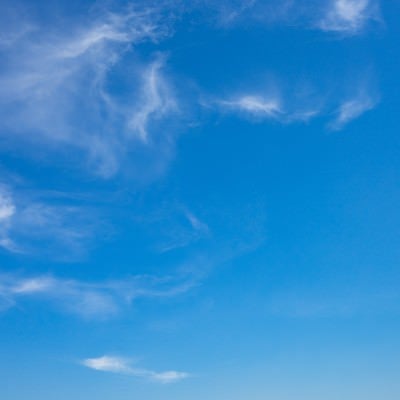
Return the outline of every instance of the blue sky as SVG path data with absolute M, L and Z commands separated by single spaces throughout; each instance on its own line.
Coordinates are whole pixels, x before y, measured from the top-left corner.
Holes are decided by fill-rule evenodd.
M 279 0 L 52 1 L 3 1 L 0 6 L 0 395 L 3 400 L 36 399 L 149 399 L 310 400 L 399 399 L 399 288 L 400 164 L 398 140 L 400 3 L 396 0 Z

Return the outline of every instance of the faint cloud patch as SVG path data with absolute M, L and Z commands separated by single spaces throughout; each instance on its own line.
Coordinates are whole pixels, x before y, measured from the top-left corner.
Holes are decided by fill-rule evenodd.
M 171 201 L 164 201 L 154 209 L 150 210 L 143 210 L 139 207 L 137 207 L 139 214 L 134 216 L 133 219 L 141 228 L 146 236 L 148 236 L 154 247 L 157 252 L 162 253 L 185 248 L 204 240 L 208 239 L 212 236 L 212 232 L 207 223 L 198 215 L 192 210 L 185 205 L 178 202 Z
M 379 3 L 373 0 L 333 0 L 328 3 L 326 13 L 318 25 L 321 30 L 336 32 L 346 34 L 356 34 L 361 32 L 366 26 L 369 21 L 375 20 L 379 20 Z
M 249 22 L 267 26 L 280 25 L 308 29 L 316 29 L 325 32 L 334 32 L 347 36 L 362 33 L 371 21 L 381 21 L 381 16 L 379 4 L 379 0 L 271 0 L 267 1 L 257 0 L 224 0 L 220 1 L 206 0 L 194 2 L 198 9 L 205 8 L 209 14 L 208 18 L 213 21 L 218 27 L 231 28 L 241 25 L 247 25 Z
M 376 96 L 374 96 L 369 93 L 362 92 L 358 94 L 354 97 L 344 100 L 339 106 L 336 112 L 336 119 L 329 124 L 330 129 L 335 130 L 339 130 L 343 128 L 350 122 L 358 118 L 367 112 L 375 108 L 379 100 Z
M 10 193 L 4 186 L 0 186 L 0 246 L 6 249 L 11 251 L 15 250 L 16 246 L 11 239 L 8 234 L 8 232 L 12 223 L 12 218 L 16 211 L 16 207 Z
M 129 306 L 132 302 L 140 298 L 145 299 L 160 299 L 178 296 L 190 290 L 196 283 L 196 279 L 191 274 L 183 274 L 174 276 L 160 277 L 145 275 L 130 277 L 123 280 L 113 280 L 102 282 L 85 282 L 69 279 L 62 279 L 44 275 L 40 276 L 25 277 L 17 275 L 0 275 L 0 297 L 3 310 L 14 306 L 28 300 L 42 301 L 54 305 L 63 311 L 77 315 L 84 318 L 106 319 L 116 315 L 125 307 Z
M 3 185 L 0 189 L 0 247 L 11 252 L 33 256 L 38 254 L 55 259 L 66 261 L 82 257 L 86 252 L 94 235 L 94 231 L 100 232 L 102 223 L 92 208 L 81 205 L 77 205 L 66 195 L 59 194 L 51 196 L 47 195 L 41 196 L 39 192 L 34 196 L 25 194 L 21 191 L 14 191 Z

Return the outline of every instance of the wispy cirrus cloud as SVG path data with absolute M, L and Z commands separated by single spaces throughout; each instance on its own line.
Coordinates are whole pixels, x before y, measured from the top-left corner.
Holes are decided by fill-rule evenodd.
M 173 370 L 158 372 L 152 370 L 135 367 L 128 359 L 120 357 L 104 355 L 96 358 L 88 358 L 81 361 L 81 364 L 88 368 L 100 371 L 127 375 L 152 381 L 164 384 L 173 383 L 187 378 L 191 375 L 186 372 L 182 372 Z
M 166 201 L 158 205 L 156 209 L 149 211 L 138 208 L 137 213 L 134 217 L 134 221 L 142 229 L 144 234 L 149 236 L 154 244 L 154 248 L 157 252 L 164 253 L 172 250 L 181 249 L 194 244 L 200 240 L 209 238 L 211 235 L 211 230 L 207 223 L 202 220 L 195 212 L 184 205 L 180 203 L 172 201 L 170 202 Z
M 101 223 L 91 208 L 84 205 L 78 205 L 73 202 L 68 202 L 68 197 L 61 199 L 55 195 L 50 198 L 48 194 L 44 199 L 38 194 L 33 197 L 12 189 L 6 185 L 0 185 L 0 247 L 10 252 L 29 255 L 40 253 L 45 256 L 62 260 L 66 260 L 83 255 L 86 251 L 90 241 L 94 234 L 95 228 L 99 229 Z
M 235 113 L 245 118 L 260 122 L 267 120 L 276 121 L 280 123 L 287 124 L 299 122 L 306 122 L 320 114 L 320 109 L 321 105 L 313 104 L 306 108 L 302 107 L 297 108 L 292 106 L 291 108 L 278 97 L 260 94 L 244 94 L 232 97 L 231 99 L 218 101 L 214 103 L 216 108 L 221 110 L 230 114 Z
M 327 88 L 320 88 L 316 85 L 311 85 L 312 89 L 297 93 L 293 89 L 289 92 L 284 90 L 282 85 L 275 84 L 273 90 L 266 89 L 263 91 L 250 89 L 246 92 L 228 96 L 224 99 L 212 100 L 202 103 L 204 107 L 224 113 L 235 114 L 242 118 L 257 122 L 274 121 L 284 124 L 301 123 L 306 123 L 316 118 L 328 118 L 334 116 L 333 120 L 327 123 L 328 129 L 337 130 L 343 129 L 349 122 L 360 117 L 366 112 L 375 108 L 379 101 L 378 91 L 375 87 L 373 76 L 368 72 L 360 74 L 350 82 L 338 82 L 334 91 Z
M 170 113 L 178 111 L 178 106 L 174 97 L 171 95 L 172 91 L 164 77 L 162 71 L 164 61 L 160 58 L 153 62 L 143 74 L 141 93 L 140 98 L 131 118 L 128 125 L 130 130 L 143 141 L 149 141 L 149 131 L 152 120 L 159 120 Z
M 367 112 L 373 109 L 377 104 L 379 100 L 376 95 L 375 97 L 370 93 L 366 92 L 362 92 L 351 98 L 346 99 L 341 103 L 336 111 L 336 118 L 330 123 L 329 127 L 334 130 L 339 130 L 341 129 L 350 122 L 358 118 Z
M 83 152 L 89 164 L 89 169 L 102 176 L 109 177 L 116 173 L 122 163 L 130 158 L 125 156 L 136 144 L 136 140 L 148 141 L 154 127 L 162 124 L 164 118 L 177 111 L 178 104 L 167 78 L 162 72 L 165 61 L 158 54 L 153 61 L 143 62 L 135 50 L 136 46 L 144 42 L 155 43 L 167 36 L 169 31 L 168 21 L 163 20 L 163 8 L 138 5 L 119 12 L 104 11 L 95 18 L 88 19 L 87 24 L 80 22 L 70 27 L 68 35 L 52 26 L 44 25 L 36 29 L 32 35 L 18 35 L 13 44 L 0 49 L 0 55 L 9 62 L 0 70 L 0 95 L 1 115 L 0 135 L 5 136 L 9 144 L 26 148 L 39 146 L 59 156 L 67 149 L 76 151 L 77 160 Z M 158 140 L 157 145 L 161 147 L 171 141 L 172 136 L 166 132 L 164 141 Z M 111 82 L 124 81 L 124 90 L 116 91 Z M 6 26 L 0 36 L 9 37 L 8 32 L 10 28 Z M 132 65 L 128 75 L 126 65 Z M 125 66 L 121 68 L 122 59 Z
M 70 279 L 62 279 L 47 275 L 43 275 L 26 277 L 18 275 L 0 275 L 0 295 L 1 309 L 9 309 L 28 300 L 34 300 L 48 303 L 65 312 L 70 313 L 86 318 L 97 318 L 104 319 L 118 314 L 123 308 L 128 306 L 137 299 L 159 299 L 172 297 L 180 295 L 188 291 L 196 284 L 196 280 L 190 275 L 180 275 L 161 277 L 143 275 L 130 277 L 123 280 L 113 280 L 102 282 L 87 282 Z
M 150 3 L 146 5 L 140 2 L 117 12 L 105 10 L 70 23 L 68 35 L 50 24 L 37 24 L 26 17 L 0 27 L 0 57 L 8 61 L 0 70 L 0 135 L 10 148 L 16 146 L 35 158 L 38 147 L 52 155 L 56 163 L 69 162 L 72 157 L 75 164 L 89 172 L 108 178 L 118 173 L 124 165 L 132 167 L 128 169 L 141 178 L 146 179 L 162 174 L 173 153 L 177 132 L 176 125 L 182 118 L 181 104 L 174 88 L 173 80 L 166 71 L 167 58 L 157 51 L 157 44 L 171 34 L 173 2 Z M 213 10 L 220 10 L 226 25 L 243 18 L 285 22 L 302 21 L 300 25 L 330 31 L 353 33 L 360 32 L 369 20 L 378 18 L 379 2 L 371 0 L 338 0 L 326 2 L 262 2 L 255 0 L 243 1 L 199 2 L 175 12 L 187 16 L 200 6 Z M 285 123 L 308 120 L 318 114 L 321 109 L 313 107 L 305 109 L 288 107 L 281 99 L 261 93 L 250 92 L 220 100 L 220 107 L 259 119 L 274 119 Z M 142 43 L 152 43 L 151 49 L 145 62 L 138 49 Z M 148 164 L 143 168 L 144 158 Z

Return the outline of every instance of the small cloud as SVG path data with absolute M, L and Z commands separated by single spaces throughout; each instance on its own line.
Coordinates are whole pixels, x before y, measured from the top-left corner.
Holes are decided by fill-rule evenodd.
M 190 376 L 189 374 L 185 372 L 172 371 L 168 371 L 164 372 L 158 373 L 152 371 L 149 377 L 153 380 L 164 384 L 176 382 L 189 377 Z
M 233 100 L 227 100 L 218 102 L 222 107 L 232 111 L 238 111 L 253 117 L 264 119 L 265 118 L 278 119 L 282 115 L 282 111 L 281 107 L 280 102 L 277 98 L 273 97 L 265 97 L 253 95 L 245 95 Z
M 128 360 L 121 358 L 117 357 L 105 356 L 95 358 L 89 358 L 82 361 L 82 365 L 86 366 L 86 367 L 100 371 L 110 372 L 117 373 L 128 373 L 132 370 L 129 366 Z
M 155 371 L 139 368 L 132 367 L 131 362 L 127 359 L 119 357 L 105 355 L 97 358 L 89 358 L 82 361 L 81 364 L 88 368 L 100 371 L 109 372 L 119 374 L 123 374 L 146 379 L 160 383 L 166 384 L 176 382 L 189 377 L 189 374 L 185 372 L 173 371 L 155 372 Z
M 329 7 L 324 17 L 319 24 L 319 28 L 325 31 L 331 31 L 346 34 L 357 34 L 363 30 L 368 21 L 378 19 L 378 7 L 375 1 L 369 0 L 333 0 L 329 2 Z
M 344 101 L 339 107 L 336 113 L 337 115 L 334 121 L 329 124 L 329 127 L 334 130 L 340 130 L 346 125 L 353 120 L 358 118 L 366 112 L 371 110 L 375 107 L 378 102 L 378 100 L 371 95 L 367 93 L 363 92 L 353 98 Z
M 40 277 L 38 278 L 27 279 L 16 283 L 16 285 L 12 288 L 12 292 L 18 295 L 26 295 L 38 293 L 42 293 L 47 291 L 52 290 L 54 283 L 53 279 L 44 277 Z
M 298 107 L 294 105 L 289 106 L 289 102 L 285 102 L 278 96 L 249 95 L 245 94 L 232 100 L 222 100 L 216 102 L 217 107 L 221 108 L 226 111 L 231 113 L 235 112 L 245 117 L 253 119 L 257 121 L 272 120 L 285 124 L 301 122 L 307 122 L 319 115 L 320 111 L 316 106 L 312 106 L 305 108 L 303 104 Z M 307 99 L 303 100 L 306 104 Z
M 209 228 L 207 224 L 202 221 L 196 216 L 193 213 L 186 209 L 187 210 L 184 210 L 185 215 L 193 229 L 199 233 L 207 234 L 209 232 Z

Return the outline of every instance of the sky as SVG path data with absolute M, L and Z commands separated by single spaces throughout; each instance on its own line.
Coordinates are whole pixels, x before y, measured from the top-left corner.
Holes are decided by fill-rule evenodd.
M 161 0 L 155 1 L 1 0 L 0 9 L 0 399 L 195 400 L 397 400 L 400 396 L 400 318 L 400 239 L 399 74 L 400 0 Z

